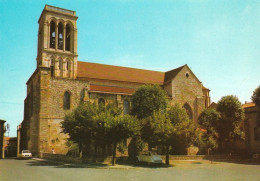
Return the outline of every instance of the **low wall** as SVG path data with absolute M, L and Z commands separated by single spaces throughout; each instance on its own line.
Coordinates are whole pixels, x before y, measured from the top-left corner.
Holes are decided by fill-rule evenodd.
M 82 160 L 79 158 L 68 156 L 60 154 L 43 153 L 42 153 L 41 152 L 41 156 L 40 157 L 45 159 L 59 161 L 63 162 L 76 163 L 82 163 Z
M 240 159 L 242 158 L 238 155 L 170 155 L 169 158 L 171 160 L 227 160 Z M 165 159 L 165 155 L 162 155 L 162 158 Z
M 62 162 L 75 163 L 92 163 L 96 161 L 92 161 L 95 160 L 97 161 L 95 162 L 99 162 L 110 163 L 112 162 L 112 156 L 109 156 L 105 158 L 101 157 L 98 157 L 95 159 L 93 157 L 87 158 L 82 159 L 78 157 L 73 157 L 61 154 L 44 153 L 43 154 L 42 152 L 40 157 L 45 159 L 58 161 Z M 126 156 L 125 158 L 127 158 Z
M 169 158 L 171 160 L 217 160 L 215 161 L 220 160 L 218 161 L 225 160 L 238 160 L 242 158 L 238 155 L 170 155 Z M 93 162 L 94 158 L 90 158 L 82 160 L 81 158 L 68 156 L 60 154 L 42 153 L 41 156 L 41 158 L 58 161 L 62 162 L 77 163 L 89 163 Z M 110 157 L 106 157 L 105 159 L 100 157 L 96 158 L 97 163 L 98 162 L 111 163 L 112 160 L 112 156 L 108 156 Z M 117 157 L 117 160 L 119 161 L 127 162 L 128 158 L 127 156 L 122 156 L 124 157 Z M 165 160 L 165 155 L 161 155 L 162 159 Z

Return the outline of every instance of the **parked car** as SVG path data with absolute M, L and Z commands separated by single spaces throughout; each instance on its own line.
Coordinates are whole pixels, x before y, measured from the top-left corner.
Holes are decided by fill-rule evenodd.
M 137 156 L 139 162 L 144 162 L 149 164 L 153 163 L 158 164 L 162 164 L 162 159 L 160 155 L 158 155 L 154 152 L 148 151 L 146 151 Z
M 22 150 L 21 155 L 20 153 L 19 158 L 24 158 L 22 159 L 28 158 L 28 159 L 32 158 L 32 153 L 28 150 Z

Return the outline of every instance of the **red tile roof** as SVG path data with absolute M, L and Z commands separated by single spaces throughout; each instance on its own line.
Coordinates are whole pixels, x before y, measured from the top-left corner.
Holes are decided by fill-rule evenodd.
M 119 93 L 124 94 L 133 94 L 135 91 L 135 89 L 127 88 L 119 87 L 107 86 L 95 85 L 91 84 L 90 87 L 90 92 L 95 92 L 116 93 L 121 94 Z
M 242 105 L 242 108 L 246 109 L 244 108 L 255 107 L 256 105 L 256 104 L 252 102 L 248 102 L 250 103 L 246 103 Z
M 83 62 L 78 61 L 78 73 L 77 77 L 80 78 L 89 78 L 107 80 L 111 80 L 128 82 L 132 82 L 150 84 L 158 84 L 162 85 L 164 82 L 165 73 L 163 72 L 147 70 L 131 68 L 115 66 L 100 64 L 95 63 Z

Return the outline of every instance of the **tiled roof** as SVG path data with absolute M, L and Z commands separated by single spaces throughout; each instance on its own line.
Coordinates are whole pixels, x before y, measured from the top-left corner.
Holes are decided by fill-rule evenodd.
M 12 137 L 4 137 L 4 140 L 9 141 L 11 138 Z
M 242 109 L 243 108 L 255 107 L 257 105 L 255 103 L 251 102 L 247 103 L 246 103 L 242 105 Z
M 78 73 L 77 77 L 80 78 L 91 78 L 96 79 L 111 80 L 129 82 L 141 83 L 150 84 L 158 84 L 162 85 L 164 82 L 165 73 L 163 72 L 147 70 L 131 68 L 115 66 L 100 64 L 95 63 L 83 62 L 78 61 Z
M 135 89 L 127 88 L 120 87 L 106 86 L 96 85 L 90 84 L 90 92 L 95 92 L 110 93 L 126 94 L 133 94 L 135 91 Z

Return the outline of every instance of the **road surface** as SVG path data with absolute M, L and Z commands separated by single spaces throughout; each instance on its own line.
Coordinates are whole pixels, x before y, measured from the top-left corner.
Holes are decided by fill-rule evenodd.
M 136 166 L 128 166 L 118 165 L 114 167 L 110 166 L 96 165 L 81 165 L 65 164 L 40 160 L 33 160 L 35 159 L 28 160 L 6 159 L 2 159 L 0 162 L 0 181 L 60 181 L 79 181 L 122 181 L 126 180 L 131 181 L 171 181 L 175 180 L 179 181 L 184 180 L 200 181 L 217 180 L 235 180 L 233 181 L 241 180 L 260 181 L 260 164 L 240 164 L 234 163 L 216 162 L 212 164 L 206 161 L 176 161 L 172 167 L 158 167 Z

